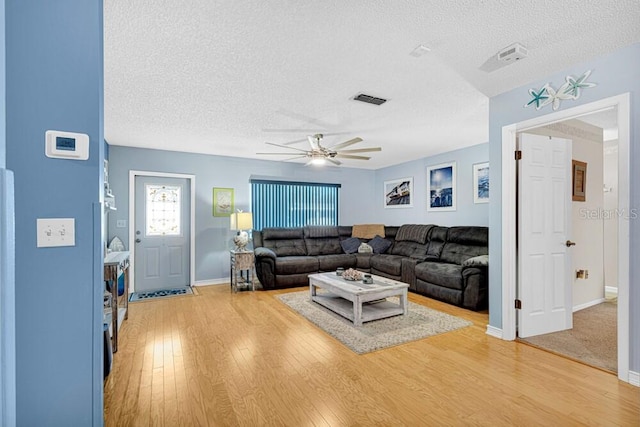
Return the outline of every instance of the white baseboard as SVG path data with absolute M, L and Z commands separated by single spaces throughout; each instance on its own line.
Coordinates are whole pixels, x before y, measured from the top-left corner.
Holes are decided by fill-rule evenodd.
M 605 286 L 605 292 L 617 295 L 618 293 L 618 287 L 609 286 Z
M 606 301 L 605 298 L 601 298 L 582 304 L 573 307 L 573 311 L 574 313 L 581 310 L 597 305 Z
M 494 327 L 490 325 L 487 325 L 487 327 L 486 334 L 495 338 L 502 339 L 503 339 L 502 329 Z
M 220 285 L 224 284 L 229 285 L 229 278 L 222 278 L 218 279 L 214 279 L 195 281 L 192 286 L 205 286 L 216 285 Z
M 637 387 L 640 387 L 640 374 L 639 372 L 629 371 L 629 383 Z

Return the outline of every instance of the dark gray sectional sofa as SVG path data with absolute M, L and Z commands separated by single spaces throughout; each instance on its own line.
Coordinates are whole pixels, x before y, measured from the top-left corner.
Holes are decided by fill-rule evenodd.
M 454 227 L 444 227 L 433 225 L 409 224 L 398 227 L 385 225 L 385 239 L 391 242 L 391 246 L 383 253 L 345 253 L 341 244 L 352 235 L 350 226 L 329 227 L 267 228 L 261 231 L 253 231 L 253 237 L 257 275 L 264 289 L 272 289 L 303 286 L 308 286 L 308 275 L 319 272 L 335 271 L 339 267 L 356 269 L 408 283 L 410 290 L 423 295 L 472 310 L 481 310 L 487 308 L 488 288 L 488 228 L 468 226 Z

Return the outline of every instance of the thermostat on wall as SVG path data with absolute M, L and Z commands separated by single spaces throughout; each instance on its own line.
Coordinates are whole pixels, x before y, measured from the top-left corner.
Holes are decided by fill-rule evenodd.
M 86 134 L 49 130 L 45 134 L 45 153 L 47 157 L 54 158 L 80 160 L 87 160 L 89 156 L 89 136 Z

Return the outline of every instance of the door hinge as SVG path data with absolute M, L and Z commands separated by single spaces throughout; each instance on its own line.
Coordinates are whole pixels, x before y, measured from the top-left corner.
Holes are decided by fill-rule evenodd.
M 515 153 L 515 160 L 521 160 L 522 158 L 522 151 L 520 150 L 516 150 Z
M 515 309 L 521 309 L 522 307 L 522 305 L 521 300 L 517 299 L 515 299 Z

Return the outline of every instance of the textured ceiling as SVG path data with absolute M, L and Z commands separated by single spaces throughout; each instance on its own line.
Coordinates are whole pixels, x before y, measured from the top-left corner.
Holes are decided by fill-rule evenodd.
M 359 135 L 365 141 L 351 148 L 384 147 L 368 161 L 344 160 L 344 166 L 374 169 L 488 141 L 488 98 L 553 73 L 571 65 L 640 41 L 640 2 L 636 0 L 566 1 L 491 1 L 469 0 L 444 2 L 440 0 L 374 1 L 191 0 L 153 1 L 108 0 L 104 2 L 105 108 L 105 137 L 110 144 L 263 159 L 254 153 L 279 150 L 263 142 L 285 143 L 319 131 L 341 134 L 324 139 L 328 146 Z M 528 58 L 489 73 L 480 70 L 496 52 L 517 41 L 530 49 Z M 360 92 L 390 100 L 381 106 L 360 103 L 350 99 Z M 432 50 L 419 58 L 408 54 L 421 44 Z M 303 141 L 297 147 L 307 149 Z

